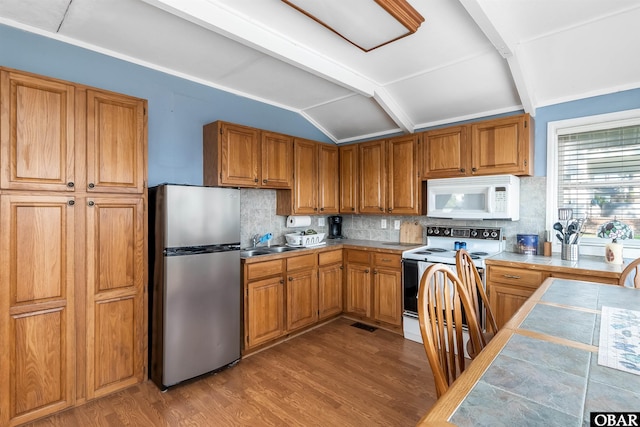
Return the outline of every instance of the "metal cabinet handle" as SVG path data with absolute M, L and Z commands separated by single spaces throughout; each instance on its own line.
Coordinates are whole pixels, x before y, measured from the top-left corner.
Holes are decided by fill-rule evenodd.
M 69 206 L 73 206 L 75 203 L 75 201 L 73 200 L 69 200 L 68 203 Z
M 93 183 L 89 183 L 88 186 L 88 188 L 93 189 L 95 186 L 95 184 Z
M 280 284 L 284 284 L 284 280 L 282 278 L 279 282 Z
M 255 183 L 259 182 L 258 178 L 254 178 L 254 182 L 257 182 Z
M 373 272 L 374 275 L 377 275 L 378 273 L 377 269 L 376 271 L 375 269 Z
M 88 206 L 93 207 L 95 204 L 95 202 L 93 201 L 89 201 L 88 204 Z
M 267 179 L 263 179 L 263 183 L 266 184 L 268 182 Z
M 369 273 L 370 272 L 368 268 L 367 270 L 366 268 L 365 273 Z
M 460 172 L 464 173 L 465 172 L 465 168 L 460 168 Z
M 288 279 L 289 281 L 293 281 L 294 280 L 293 277 L 289 277 Z
M 477 168 L 473 167 L 472 170 L 472 172 L 476 172 L 477 170 Z
M 378 208 L 380 209 L 380 211 L 384 212 L 384 208 L 382 207 Z
M 384 258 L 380 260 L 383 262 L 391 262 L 391 259 L 388 259 Z
M 323 207 L 321 208 L 320 209 L 321 212 L 325 210 L 324 209 Z
M 389 208 L 388 211 L 390 214 L 392 212 L 392 208 Z
M 520 279 L 521 277 L 522 276 L 508 274 L 504 274 L 503 277 L 507 278 L 516 279 Z
M 67 187 L 72 188 L 73 188 L 75 184 L 73 183 L 75 182 L 68 182 L 67 185 Z
M 355 207 L 354 209 L 352 206 L 351 211 L 355 211 Z

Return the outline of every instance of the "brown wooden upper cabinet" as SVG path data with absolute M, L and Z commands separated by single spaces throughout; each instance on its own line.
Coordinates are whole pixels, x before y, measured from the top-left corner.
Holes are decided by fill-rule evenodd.
M 294 171 L 293 190 L 282 190 L 277 192 L 277 215 L 292 215 L 335 214 L 339 212 L 339 151 L 337 146 L 303 139 L 295 138 L 294 143 Z
M 203 156 L 204 184 L 210 186 L 217 186 L 267 188 L 291 188 L 293 180 L 293 138 L 289 136 L 231 123 L 217 121 L 203 126 Z
M 359 175 L 358 164 L 358 157 L 359 149 L 358 145 L 354 144 L 353 145 L 343 146 L 339 147 L 339 213 L 359 213 L 358 204 L 358 179 Z
M 478 175 L 511 174 L 525 176 L 533 174 L 533 126 L 529 114 L 524 114 L 479 122 L 467 125 L 451 127 L 423 132 L 422 179 Z
M 417 135 L 408 135 L 386 140 L 375 141 L 359 144 L 359 212 L 371 214 L 395 214 L 402 215 L 419 214 L 419 207 L 418 184 L 419 180 Z
M 0 117 L 0 187 L 5 189 L 59 191 L 73 192 L 78 190 L 132 193 L 140 193 L 144 191 L 146 172 L 146 100 L 88 88 L 57 80 L 3 68 L 0 72 L 0 96 L 3 107 Z

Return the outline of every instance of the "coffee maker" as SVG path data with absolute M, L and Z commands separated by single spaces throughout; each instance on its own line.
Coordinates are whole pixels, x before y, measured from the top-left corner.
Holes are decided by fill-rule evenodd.
M 328 239 L 343 239 L 344 237 L 342 234 L 342 216 L 328 216 L 329 224 L 329 230 Z

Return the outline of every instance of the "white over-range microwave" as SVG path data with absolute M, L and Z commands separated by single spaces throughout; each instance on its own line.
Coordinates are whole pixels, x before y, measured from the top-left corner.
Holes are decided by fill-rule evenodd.
M 513 175 L 494 175 L 492 176 L 478 176 L 454 178 L 432 179 L 427 181 L 427 217 L 466 220 L 519 220 L 520 188 L 519 178 Z

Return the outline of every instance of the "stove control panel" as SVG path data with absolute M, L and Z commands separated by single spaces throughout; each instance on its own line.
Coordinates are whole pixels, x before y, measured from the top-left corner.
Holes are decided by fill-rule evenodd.
M 434 237 L 466 238 L 500 241 L 502 240 L 502 232 L 501 228 L 479 228 L 430 226 L 427 229 L 427 236 Z

